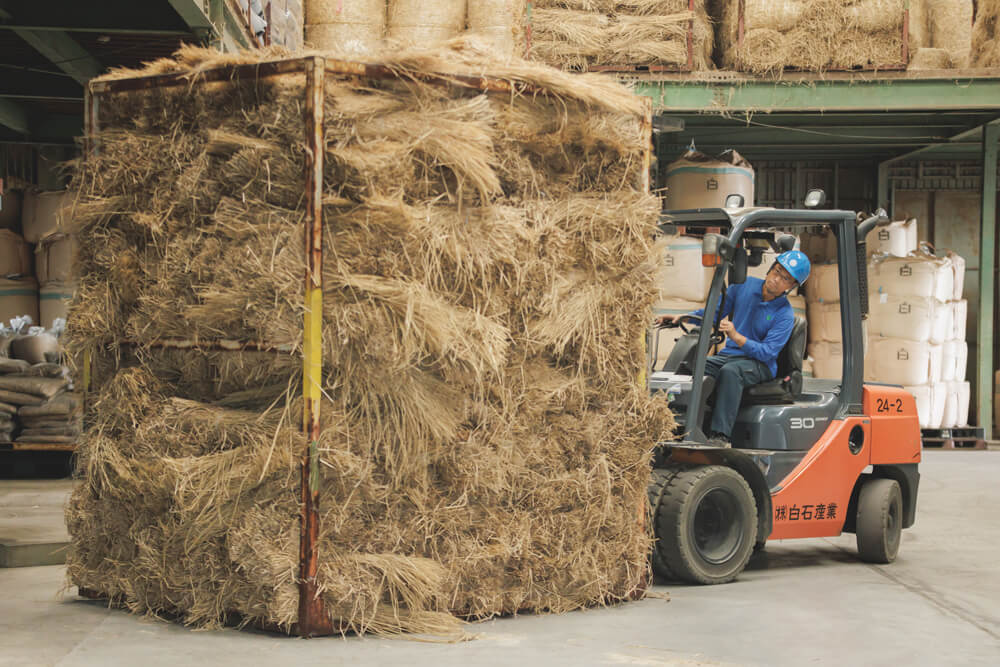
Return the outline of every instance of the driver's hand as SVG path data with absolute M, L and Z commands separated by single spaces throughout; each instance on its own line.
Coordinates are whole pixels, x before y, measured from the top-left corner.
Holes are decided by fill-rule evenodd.
M 657 318 L 654 325 L 661 327 L 667 324 L 677 324 L 682 317 L 685 317 L 682 315 L 664 315 Z
M 727 336 L 732 337 L 735 332 L 735 328 L 731 320 L 727 317 L 722 319 L 719 325 L 719 330 Z

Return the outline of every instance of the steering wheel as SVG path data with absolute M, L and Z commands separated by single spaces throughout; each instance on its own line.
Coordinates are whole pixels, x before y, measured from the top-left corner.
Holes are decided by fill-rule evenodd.
M 681 328 L 682 332 L 685 334 L 689 333 L 689 329 L 685 326 L 683 317 L 675 322 L 663 322 L 658 328 Z

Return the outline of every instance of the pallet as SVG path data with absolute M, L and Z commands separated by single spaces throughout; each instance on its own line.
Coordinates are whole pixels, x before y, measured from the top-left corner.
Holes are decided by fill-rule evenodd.
M 693 65 L 623 65 L 588 65 L 583 71 L 601 73 L 618 73 L 631 74 L 654 73 L 688 73 L 693 71 Z
M 983 450 L 987 449 L 984 429 L 973 427 L 960 427 L 947 429 L 921 429 L 922 444 L 925 449 L 973 450 Z

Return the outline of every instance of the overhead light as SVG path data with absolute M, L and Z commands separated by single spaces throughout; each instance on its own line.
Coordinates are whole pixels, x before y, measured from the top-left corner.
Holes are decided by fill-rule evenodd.
M 107 44 L 111 41 L 111 37 L 107 35 L 100 35 L 97 39 L 96 41 L 101 44 Z

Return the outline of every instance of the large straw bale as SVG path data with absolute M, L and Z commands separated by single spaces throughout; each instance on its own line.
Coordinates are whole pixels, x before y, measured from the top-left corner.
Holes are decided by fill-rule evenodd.
M 387 30 L 388 37 L 408 46 L 426 47 L 458 36 L 465 26 L 467 0 L 390 0 L 389 7 Z
M 973 30 L 970 54 L 970 66 L 978 68 L 993 68 L 1000 67 L 1000 0 L 979 0 Z
M 531 15 L 532 32 L 530 57 L 559 67 L 584 70 L 590 65 L 634 66 L 661 65 L 686 66 L 688 62 L 687 31 L 693 27 L 693 66 L 697 69 L 709 68 L 711 61 L 713 32 L 703 0 L 695 3 L 693 13 L 685 0 L 627 0 L 622 2 L 579 0 L 538 2 Z
M 375 55 L 382 49 L 387 25 L 387 0 L 309 0 L 305 5 L 305 43 L 312 48 L 339 52 L 346 55 L 363 56 Z
M 949 55 L 950 66 L 958 68 L 968 67 L 969 62 L 973 21 L 973 0 L 926 0 L 932 48 L 945 50 Z
M 834 69 L 874 68 L 899 65 L 902 58 L 904 0 L 780 0 L 746 0 L 745 6 L 743 41 L 739 40 L 739 2 L 717 2 L 715 7 L 720 23 L 716 34 L 721 64 L 724 68 L 757 73 L 772 73 L 787 69 L 814 71 Z
M 348 632 L 459 634 L 459 620 L 527 610 L 560 612 L 638 595 L 646 574 L 649 539 L 642 518 L 652 442 L 668 436 L 674 422 L 664 402 L 652 400 L 636 382 L 645 359 L 641 340 L 655 295 L 653 234 L 658 200 L 638 188 L 648 138 L 641 129 L 642 103 L 623 88 L 596 75 L 572 75 L 518 59 L 490 61 L 456 43 L 450 50 L 403 53 L 383 63 L 400 74 L 394 81 L 329 76 L 325 93 L 322 429 L 317 445 L 320 463 L 319 591 L 334 624 Z M 118 597 L 135 613 L 171 612 L 197 627 L 216 626 L 231 615 L 288 628 L 297 621 L 301 434 L 305 195 L 304 76 L 206 85 L 197 74 L 215 65 L 254 62 L 253 56 L 232 56 L 184 47 L 174 60 L 152 63 L 150 71 L 190 74 L 185 87 L 112 94 L 102 102 L 100 150 L 80 160 L 74 181 L 80 287 L 69 311 L 68 345 L 75 359 L 89 351 L 96 398 L 88 403 L 78 466 L 83 479 L 66 512 L 73 543 L 67 566 L 72 583 Z M 483 74 L 544 89 L 547 94 L 495 95 L 421 82 L 430 73 Z M 252 342 L 266 349 L 171 349 L 177 341 Z

